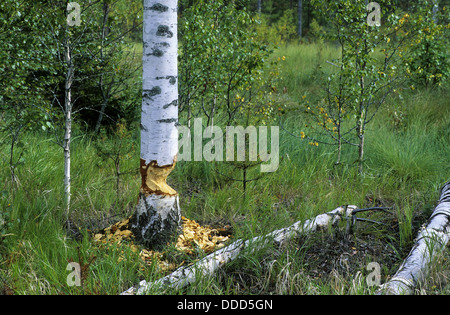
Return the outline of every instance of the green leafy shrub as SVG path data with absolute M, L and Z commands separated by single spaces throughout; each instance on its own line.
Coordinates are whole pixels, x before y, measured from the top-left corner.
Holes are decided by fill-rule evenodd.
M 445 6 L 440 10 L 433 8 L 433 1 L 423 0 L 417 6 L 416 12 L 413 17 L 407 13 L 400 19 L 400 23 L 408 25 L 408 32 L 412 32 L 415 35 L 402 55 L 405 68 L 411 82 L 411 88 L 415 90 L 415 85 L 422 86 L 440 86 L 446 82 L 450 75 L 450 63 L 448 59 L 448 48 L 450 43 L 449 38 L 448 31 L 450 24 L 446 24 L 449 18 L 448 14 L 448 10 Z

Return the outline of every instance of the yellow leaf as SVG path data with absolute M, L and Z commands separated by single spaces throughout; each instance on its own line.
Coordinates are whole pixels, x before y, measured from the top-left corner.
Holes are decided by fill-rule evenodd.
M 124 230 L 120 232 L 121 235 L 125 237 L 130 237 L 132 234 L 133 233 L 129 230 Z

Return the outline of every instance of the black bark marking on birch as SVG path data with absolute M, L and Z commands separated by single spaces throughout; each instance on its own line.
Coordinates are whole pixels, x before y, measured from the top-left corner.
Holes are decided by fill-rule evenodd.
M 157 48 L 153 48 L 151 53 L 147 53 L 146 55 L 148 56 L 152 55 L 156 57 L 162 57 L 164 54 L 165 53 L 161 50 Z
M 164 77 L 156 77 L 156 80 L 161 80 L 165 79 L 170 81 L 168 82 L 172 85 L 175 85 L 177 82 L 177 76 L 166 76 Z
M 163 106 L 163 109 L 166 109 L 171 106 L 178 106 L 178 100 L 176 100 L 178 99 L 174 100 L 170 103 Z
M 150 7 L 144 7 L 144 10 L 148 10 L 160 12 L 167 12 L 169 8 L 166 6 L 160 3 L 157 3 Z
M 175 76 L 169 76 L 169 82 L 171 85 L 175 85 L 177 82 L 177 80 Z
M 143 99 L 147 99 L 152 100 L 152 97 L 158 95 L 162 93 L 161 88 L 158 86 L 156 86 L 149 90 L 143 90 Z
M 166 218 L 163 220 L 159 212 L 153 207 L 149 205 L 144 195 L 141 193 L 139 197 L 140 201 L 139 202 L 143 201 L 145 210 L 139 216 L 136 212 L 130 220 L 131 225 L 131 229 L 137 240 L 139 242 L 150 248 L 158 249 L 166 246 L 168 242 L 176 241 L 177 237 L 181 233 L 180 218 L 178 210 L 177 200 L 175 199 L 173 205 L 168 213 Z M 143 228 L 147 230 L 142 234 Z
M 157 36 L 162 37 L 172 38 L 173 37 L 173 33 L 170 31 L 169 26 L 165 25 L 159 25 L 156 34 Z
M 168 119 L 164 119 L 158 120 L 158 122 L 163 123 L 174 123 L 172 122 L 178 123 L 178 119 L 176 118 L 172 118 Z
M 148 130 L 141 122 L 140 127 L 140 129 L 145 131 L 149 131 Z
M 153 42 L 154 46 L 159 46 L 165 48 L 171 47 L 169 46 L 171 45 L 167 42 L 162 42 L 158 43 L 154 43 Z M 150 46 L 151 45 L 147 42 L 144 42 L 143 45 L 144 48 L 149 48 Z

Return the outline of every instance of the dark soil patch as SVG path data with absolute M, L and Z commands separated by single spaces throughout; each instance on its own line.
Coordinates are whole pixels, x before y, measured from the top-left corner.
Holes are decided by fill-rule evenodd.
M 381 239 L 377 236 L 369 234 L 359 234 L 347 235 L 341 231 L 336 231 L 333 233 L 322 233 L 308 238 L 304 237 L 298 240 L 296 255 L 297 259 L 301 262 L 305 273 L 314 279 L 319 279 L 326 278 L 334 270 L 345 277 L 355 275 L 358 271 L 365 272 L 367 265 L 371 262 L 377 263 L 381 266 L 382 276 L 386 277 L 394 271 L 399 262 L 400 258 L 398 254 L 398 243 L 394 240 Z
M 327 231 L 321 231 L 307 235 L 300 236 L 282 248 L 268 248 L 265 253 L 260 253 L 258 257 L 249 257 L 240 259 L 224 269 L 220 274 L 220 281 L 224 286 L 232 284 L 233 294 L 278 294 L 276 287 L 280 277 L 286 277 L 285 266 L 290 263 L 290 275 L 301 274 L 304 279 L 308 279 L 324 284 L 332 282 L 337 274 L 346 279 L 352 279 L 359 272 L 365 277 L 373 270 L 369 268 L 369 263 L 376 263 L 380 266 L 381 276 L 381 283 L 385 282 L 389 277 L 393 275 L 409 251 L 410 247 L 406 246 L 401 247 L 398 235 L 398 225 L 394 216 L 385 216 L 382 221 L 385 225 L 363 222 L 357 222 L 352 234 L 346 233 L 345 224 Z M 276 260 L 276 267 L 272 266 Z M 281 272 L 277 276 L 276 272 Z M 285 281 L 288 285 L 290 281 Z

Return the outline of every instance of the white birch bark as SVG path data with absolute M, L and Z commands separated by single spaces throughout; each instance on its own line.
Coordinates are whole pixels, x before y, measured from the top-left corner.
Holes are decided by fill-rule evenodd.
M 70 208 L 71 191 L 70 158 L 70 153 L 72 117 L 72 102 L 71 89 L 73 81 L 74 72 L 74 68 L 71 51 L 71 45 L 68 38 L 66 39 L 65 46 L 65 53 L 64 58 L 66 65 L 67 69 L 65 81 L 65 103 L 64 108 L 65 126 L 65 130 L 63 142 L 64 160 L 64 183 L 66 215 L 66 219 L 68 219 Z
M 308 234 L 322 228 L 337 224 L 343 218 L 351 216 L 353 211 L 358 208 L 353 205 L 337 207 L 335 210 L 319 215 L 312 219 L 304 222 L 299 221 L 288 227 L 276 230 L 266 235 L 257 237 L 246 241 L 239 239 L 231 244 L 207 256 L 193 265 L 179 268 L 172 273 L 154 282 L 141 281 L 137 286 L 129 289 L 122 293 L 122 295 L 145 294 L 152 288 L 159 288 L 163 287 L 180 288 L 184 287 L 194 282 L 198 277 L 211 275 L 222 266 L 238 257 L 244 250 L 255 251 L 269 244 L 273 244 L 280 246 L 296 236 L 300 233 Z
M 178 121 L 178 99 L 177 36 L 177 0 L 144 0 L 144 31 L 143 36 L 144 40 L 143 63 L 143 95 L 141 124 L 141 157 L 147 164 L 155 160 L 159 166 L 172 165 L 178 150 L 178 135 L 176 125 Z
M 442 189 L 440 199 L 428 222 L 427 226 L 418 233 L 415 244 L 407 257 L 399 268 L 395 275 L 387 282 L 380 287 L 379 293 L 398 295 L 404 294 L 405 295 L 413 294 L 417 285 L 424 281 L 428 273 L 429 266 L 438 253 L 444 250 L 450 238 L 450 182 L 447 182 Z
M 143 53 L 143 91 L 141 121 L 141 166 L 142 186 L 138 204 L 135 215 L 132 221 L 132 229 L 138 241 L 150 246 L 164 246 L 180 229 L 181 215 L 176 191 L 167 185 L 166 178 L 175 165 L 178 147 L 178 85 L 177 48 L 177 0 L 144 0 Z

